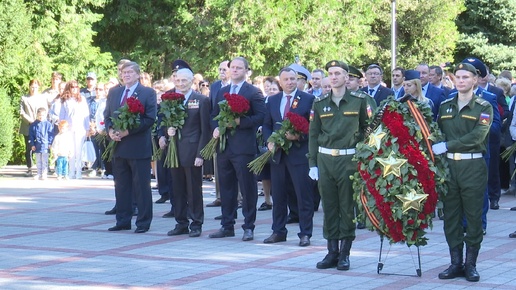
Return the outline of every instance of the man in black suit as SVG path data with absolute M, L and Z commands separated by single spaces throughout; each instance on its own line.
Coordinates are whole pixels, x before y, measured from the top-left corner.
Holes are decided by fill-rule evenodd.
M 151 129 L 156 117 L 156 93 L 153 89 L 140 85 L 139 81 L 140 71 L 139 65 L 134 62 L 127 62 L 122 67 L 122 78 L 124 82 L 124 86 L 110 89 L 104 113 L 105 125 L 109 133 L 109 137 L 117 143 L 113 158 L 113 169 L 115 178 L 116 216 L 116 226 L 109 228 L 109 231 L 131 230 L 131 225 L 133 196 L 135 198 L 138 210 L 135 233 L 143 233 L 149 230 L 152 219 L 152 197 L 150 183 L 150 164 L 152 152 L 151 135 Z M 144 107 L 144 113 L 140 115 L 140 123 L 137 128 L 121 131 L 114 129 L 112 118 L 118 117 L 116 111 L 125 104 L 129 97 L 137 98 Z
M 268 143 L 269 150 L 275 151 L 271 166 L 271 172 L 272 192 L 274 192 L 272 235 L 263 241 L 266 243 L 274 243 L 286 241 L 287 231 L 285 226 L 287 222 L 287 178 L 291 179 L 297 200 L 300 231 L 298 235 L 300 239 L 299 246 L 308 246 L 312 235 L 314 206 L 312 189 L 313 184 L 308 175 L 309 166 L 306 156 L 308 152 L 308 134 L 294 135 L 287 133 L 286 138 L 294 143 L 286 154 L 281 148 L 275 149 L 273 143 Z M 268 98 L 267 111 L 263 126 L 264 141 L 268 139 L 274 131 L 279 130 L 284 119 L 289 111 L 305 117 L 308 123 L 313 102 L 315 96 L 299 91 L 296 87 L 296 70 L 287 67 L 282 69 L 279 74 L 279 82 L 284 91 Z
M 210 234 L 210 238 L 220 238 L 234 236 L 235 215 L 237 208 L 237 199 L 239 187 L 243 198 L 242 207 L 244 218 L 243 230 L 244 229 L 243 241 L 253 240 L 254 236 L 253 232 L 255 227 L 257 199 L 257 183 L 254 174 L 249 171 L 247 164 L 254 159 L 258 151 L 257 147 L 256 130 L 262 124 L 266 111 L 264 100 L 261 90 L 246 82 L 246 77 L 249 70 L 249 65 L 246 59 L 242 57 L 236 57 L 229 64 L 231 79 L 231 84 L 218 91 L 216 103 L 212 113 L 212 120 L 221 112 L 218 103 L 224 99 L 224 93 L 238 94 L 246 98 L 250 104 L 250 109 L 244 116 L 235 120 L 237 125 L 232 135 L 229 131 L 224 135 L 227 139 L 225 150 L 217 153 L 217 166 L 220 184 L 220 189 L 222 205 L 222 213 L 221 228 L 218 232 Z M 213 138 L 219 138 L 218 121 L 212 121 L 213 133 Z
M 225 60 L 219 64 L 219 80 L 213 83 L 210 87 L 210 91 L 209 98 L 211 102 L 211 109 L 216 105 L 217 95 L 220 89 L 228 85 L 230 82 L 229 70 L 228 65 L 229 61 Z M 216 207 L 221 206 L 220 192 L 218 178 L 216 162 L 216 156 L 213 160 L 214 164 L 214 173 L 216 181 L 215 180 L 216 191 L 215 189 L 216 195 L 216 199 L 212 202 L 206 205 L 208 207 Z
M 377 64 L 372 64 L 367 67 L 366 72 L 366 79 L 368 83 L 368 86 L 361 89 L 363 91 L 367 93 L 375 99 L 377 105 L 379 105 L 382 101 L 386 99 L 390 96 L 394 94 L 392 90 L 382 85 L 381 84 L 383 73 L 382 68 Z
M 404 69 L 400 67 L 396 67 L 396 68 L 392 70 L 391 79 L 392 84 L 391 88 L 394 94 L 394 99 L 398 99 L 404 96 L 405 92 L 404 93 L 403 83 L 405 79 L 405 69 Z
M 194 77 L 190 69 L 179 69 L 176 74 L 175 81 L 175 91 L 185 96 L 184 102 L 187 115 L 184 125 L 180 130 L 180 138 L 176 137 L 172 142 L 176 142 L 177 153 L 179 164 L 179 168 L 170 168 L 172 179 L 172 190 L 174 202 L 174 210 L 175 218 L 177 223 L 174 229 L 168 232 L 168 236 L 187 234 L 191 237 L 199 237 L 201 234 L 204 217 L 202 189 L 202 170 L 203 160 L 200 154 L 201 149 L 207 144 L 211 136 L 210 121 L 210 103 L 207 97 L 195 92 L 191 89 Z M 177 128 L 169 127 L 167 131 L 167 136 L 176 136 Z M 166 137 L 162 136 L 160 142 L 160 146 Z M 189 223 L 188 216 L 193 221 Z
M 420 72 L 420 77 L 423 95 L 428 98 L 432 101 L 434 105 L 432 110 L 433 112 L 433 117 L 436 121 L 441 102 L 446 99 L 445 94 L 443 90 L 436 87 L 429 82 L 429 66 L 426 64 L 419 64 L 415 69 Z

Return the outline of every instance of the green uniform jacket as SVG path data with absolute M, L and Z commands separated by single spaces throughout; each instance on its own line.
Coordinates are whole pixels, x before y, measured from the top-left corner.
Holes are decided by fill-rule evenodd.
M 486 153 L 488 139 L 485 137 L 488 135 L 491 124 L 493 120 L 493 109 L 489 102 L 475 95 L 468 104 L 461 109 L 460 113 L 457 102 L 458 96 L 455 97 L 442 102 L 439 111 L 438 122 L 439 126 L 445 135 L 448 152 L 453 153 Z
M 320 98 L 315 100 L 312 108 L 309 135 L 309 166 L 313 167 L 317 166 L 317 155 L 319 146 L 332 149 L 346 149 L 355 148 L 357 143 L 363 139 L 364 131 L 367 126 L 367 119 L 371 116 L 376 106 L 369 101 L 368 95 L 362 92 L 351 92 L 347 90 L 338 107 L 332 100 L 332 91 Z

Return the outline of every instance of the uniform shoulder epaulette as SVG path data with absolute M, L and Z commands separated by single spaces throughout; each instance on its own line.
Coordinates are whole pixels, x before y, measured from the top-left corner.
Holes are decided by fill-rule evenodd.
M 370 96 L 364 92 L 360 91 L 352 91 L 350 94 L 355 97 L 360 98 L 367 98 L 365 97 Z
M 486 106 L 490 103 L 484 99 L 480 97 L 478 98 L 476 98 L 475 102 L 483 106 Z
M 449 102 L 453 100 L 453 96 L 452 98 L 445 99 L 445 100 L 440 103 L 443 104 Z
M 314 102 L 318 102 L 323 100 L 327 98 L 328 96 L 329 98 L 330 93 L 326 93 L 326 94 L 315 98 Z

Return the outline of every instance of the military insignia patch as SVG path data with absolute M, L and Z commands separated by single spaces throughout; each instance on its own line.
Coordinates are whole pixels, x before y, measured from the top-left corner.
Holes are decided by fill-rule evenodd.
M 486 113 L 481 113 L 479 120 L 479 123 L 483 125 L 488 125 L 490 121 L 490 115 Z

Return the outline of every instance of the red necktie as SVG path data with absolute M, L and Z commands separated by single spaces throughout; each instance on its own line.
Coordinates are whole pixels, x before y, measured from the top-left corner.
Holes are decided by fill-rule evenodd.
M 125 93 L 121 101 L 121 104 L 122 106 L 126 104 L 128 96 L 130 89 L 126 89 L 125 92 Z
M 292 96 L 288 95 L 286 96 L 287 100 L 285 104 L 283 118 L 284 119 L 286 118 L 287 114 L 290 110 L 291 105 L 290 102 L 291 97 Z

